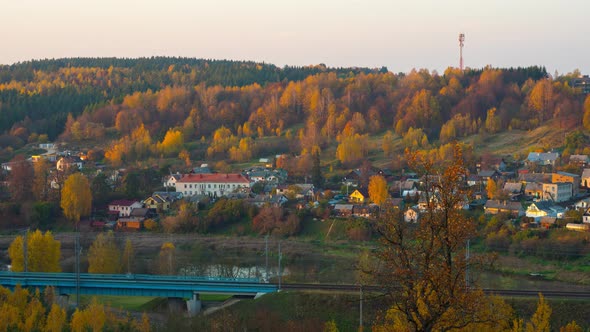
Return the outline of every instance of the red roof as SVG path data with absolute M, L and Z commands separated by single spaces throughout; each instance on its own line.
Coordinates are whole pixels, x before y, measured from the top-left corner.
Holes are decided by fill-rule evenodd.
M 109 203 L 109 206 L 130 206 L 139 201 L 131 200 L 116 200 Z
M 176 182 L 179 183 L 241 183 L 248 184 L 251 182 L 241 174 L 237 173 L 222 174 L 222 173 L 211 173 L 209 174 L 189 174 L 185 175 Z

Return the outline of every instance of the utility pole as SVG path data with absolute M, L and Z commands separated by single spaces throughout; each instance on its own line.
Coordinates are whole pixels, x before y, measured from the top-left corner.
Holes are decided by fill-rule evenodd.
M 80 249 L 81 251 L 80 247 L 79 226 L 77 221 L 76 226 L 75 251 L 75 261 L 76 283 L 76 307 L 78 308 L 80 304 Z
M 466 277 L 465 275 L 466 282 L 466 286 L 468 289 L 470 285 L 469 276 L 469 268 L 470 250 L 470 241 L 468 238 L 467 242 L 466 253 Z
M 265 237 L 265 282 L 268 283 L 270 279 L 269 272 L 268 252 L 268 233 Z
M 359 301 L 359 331 L 363 332 L 363 293 L 362 284 L 360 284 L 359 287 L 360 298 Z
M 27 228 L 25 231 L 23 246 L 24 266 L 24 272 L 28 272 L 28 247 L 27 249 L 28 241 L 28 233 L 29 229 Z
M 278 247 L 278 286 L 279 292 L 281 289 L 281 280 L 282 276 L 281 271 L 281 261 L 282 257 L 281 248 L 281 243 L 279 240 Z

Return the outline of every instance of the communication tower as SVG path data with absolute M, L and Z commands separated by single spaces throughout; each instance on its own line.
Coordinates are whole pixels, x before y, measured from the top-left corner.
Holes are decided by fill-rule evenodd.
M 464 44 L 465 36 L 465 34 L 464 33 L 460 33 L 459 36 L 460 55 L 460 69 L 462 72 L 464 68 L 463 63 L 463 57 L 462 52 Z

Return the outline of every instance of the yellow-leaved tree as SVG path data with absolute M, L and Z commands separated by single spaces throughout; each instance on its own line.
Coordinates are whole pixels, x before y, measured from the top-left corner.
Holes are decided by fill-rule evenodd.
M 169 242 L 165 242 L 161 247 L 161 249 L 159 253 L 157 270 L 160 274 L 171 275 L 175 274 L 175 267 L 176 263 L 175 258 L 175 247 L 173 243 Z
M 89 264 L 88 273 L 99 273 L 112 274 L 121 273 L 121 253 L 115 242 L 114 236 L 112 232 L 100 233 L 93 242 L 89 250 L 88 259 Z
M 384 177 L 379 175 L 375 175 L 370 177 L 368 189 L 369 196 L 372 202 L 378 205 L 382 205 L 385 202 L 389 195 L 387 182 Z
M 61 192 L 61 203 L 60 205 L 63 210 L 64 215 L 70 220 L 77 224 L 82 216 L 86 216 L 90 214 L 91 210 L 92 194 L 91 195 L 90 185 L 86 177 L 80 173 L 74 173 L 67 178 Z
M 124 271 L 127 273 L 132 273 L 132 270 L 134 258 L 134 248 L 132 243 L 130 239 L 127 239 L 125 245 L 123 255 L 122 257 L 123 261 Z
M 77 309 L 72 316 L 71 323 L 71 330 L 75 332 L 96 331 L 102 331 L 107 321 L 107 317 L 104 306 L 98 303 L 94 297 L 89 306 L 85 309 L 81 311 Z
M 183 135 L 180 130 L 169 129 L 166 133 L 164 138 L 162 142 L 157 144 L 157 150 L 161 153 L 165 155 L 169 155 L 176 154 L 181 150 L 184 143 Z
M 62 332 L 67 322 L 67 318 L 65 310 L 55 303 L 51 305 L 51 308 L 48 314 L 44 331 L 49 332 Z
M 38 230 L 27 235 L 27 270 L 30 272 L 61 272 L 61 267 L 59 261 L 61 257 L 61 243 L 54 238 L 50 231 L 43 233 Z M 15 272 L 24 272 L 24 240 L 22 236 L 17 236 L 13 241 L 9 247 L 8 252 L 11 259 L 11 269 Z

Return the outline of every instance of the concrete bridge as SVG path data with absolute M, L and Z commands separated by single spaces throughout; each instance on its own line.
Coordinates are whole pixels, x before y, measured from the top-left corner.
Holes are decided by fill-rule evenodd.
M 187 305 L 189 313 L 194 314 L 200 311 L 201 305 L 199 294 L 223 294 L 253 297 L 268 293 L 276 292 L 278 288 L 273 284 L 260 283 L 259 279 L 253 278 L 229 278 L 207 277 L 143 275 L 133 274 L 80 274 L 78 279 L 75 273 L 62 273 L 0 272 L 0 285 L 12 289 L 17 285 L 26 288 L 36 288 L 43 289 L 49 286 L 54 287 L 57 294 L 62 295 L 76 294 L 78 289 L 80 294 L 99 295 L 140 296 L 168 297 L 173 304 L 188 298 Z

